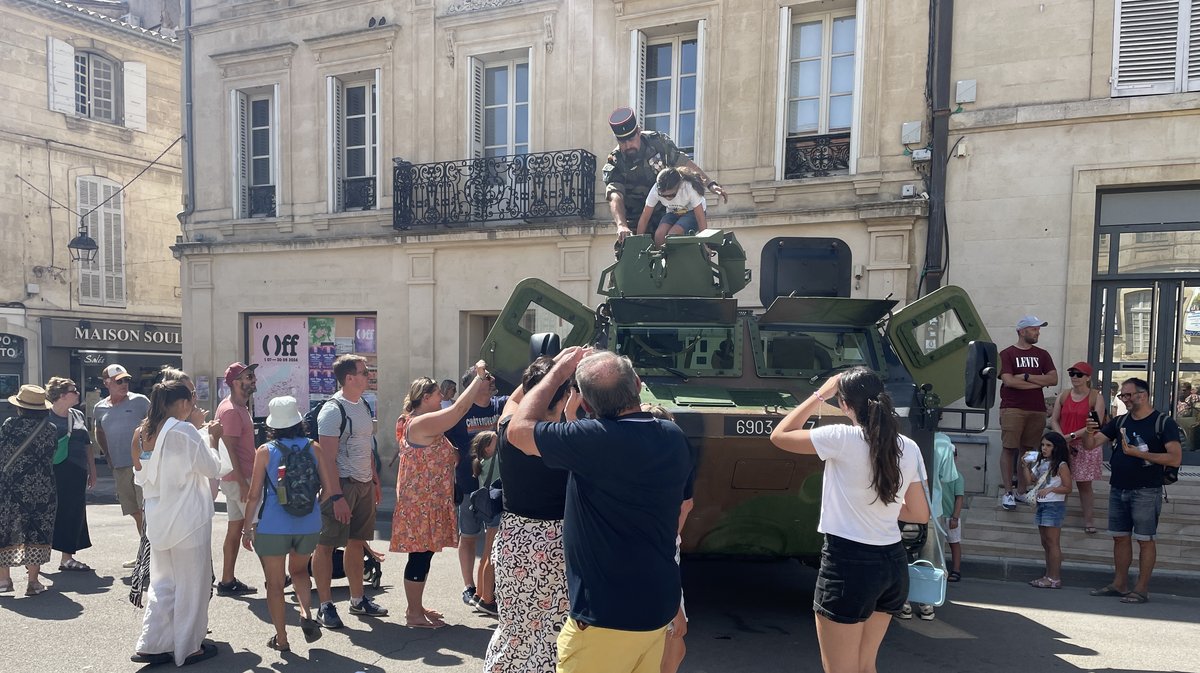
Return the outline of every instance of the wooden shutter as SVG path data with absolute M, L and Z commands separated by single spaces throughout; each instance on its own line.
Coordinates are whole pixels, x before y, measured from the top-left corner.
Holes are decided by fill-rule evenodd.
M 1112 96 L 1144 95 L 1176 92 L 1177 68 L 1180 62 L 1180 0 L 1118 0 L 1114 32 L 1114 57 L 1112 78 Z
M 783 180 L 785 171 L 785 149 L 787 134 L 788 81 L 789 55 L 792 17 L 790 7 L 782 7 L 779 11 L 779 26 L 777 68 L 775 153 L 775 180 Z
M 97 213 L 100 217 L 102 232 L 101 245 L 103 250 L 101 255 L 104 299 L 105 306 L 125 306 L 125 281 L 122 195 L 112 196 L 120 189 L 117 185 L 105 183 L 100 187 L 101 201 L 111 198 Z
M 383 187 L 382 156 L 382 120 L 381 109 L 379 101 L 381 96 L 381 69 L 377 68 L 374 72 L 374 88 L 371 94 L 370 109 L 373 114 L 372 137 L 369 145 L 373 155 L 374 176 L 376 181 L 375 190 L 375 208 L 379 208 Z
M 75 57 L 73 47 L 68 43 L 48 36 L 47 43 L 48 90 L 49 110 L 71 115 L 75 115 Z
M 249 217 L 249 105 L 248 98 L 242 91 L 234 90 L 231 93 L 231 131 L 233 164 L 232 171 L 232 209 L 234 219 Z
M 343 173 L 344 149 L 343 135 L 344 127 L 344 84 L 336 77 L 327 75 L 327 104 L 328 136 L 327 147 L 328 201 L 329 212 L 339 212 L 343 211 L 344 197 Z
M 694 121 L 694 145 L 692 160 L 703 167 L 701 160 L 702 142 L 702 123 L 704 115 L 704 104 L 705 60 L 707 19 L 698 19 L 697 28 L 695 96 L 696 111 Z
M 1188 25 L 1188 45 L 1185 90 L 1191 92 L 1200 91 L 1200 0 L 1192 0 L 1190 7 L 1190 15 Z
M 644 124 L 645 75 L 646 65 L 646 37 L 640 30 L 631 30 L 630 35 L 630 107 L 634 110 L 639 124 Z
M 102 289 L 101 256 L 103 252 L 103 234 L 99 225 L 99 212 L 91 212 L 100 202 L 98 181 L 94 178 L 81 178 L 77 178 L 77 212 L 82 216 L 82 221 L 90 237 L 98 240 L 102 248 L 96 259 L 90 262 L 80 262 L 80 303 L 91 304 L 101 304 L 103 300 Z
M 469 132 L 468 137 L 469 151 L 471 158 L 479 158 L 483 157 L 484 139 L 484 64 L 480 58 L 470 57 L 468 97 L 470 103 L 469 116 Z
M 141 131 L 147 131 L 147 77 L 146 64 L 137 62 L 124 62 L 123 67 L 123 87 L 124 125 L 128 128 Z

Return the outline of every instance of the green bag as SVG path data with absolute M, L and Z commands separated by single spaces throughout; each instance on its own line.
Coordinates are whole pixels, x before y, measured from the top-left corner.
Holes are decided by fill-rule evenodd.
M 60 464 L 65 461 L 68 455 L 70 433 L 69 433 L 58 439 L 57 447 L 52 460 L 55 465 Z

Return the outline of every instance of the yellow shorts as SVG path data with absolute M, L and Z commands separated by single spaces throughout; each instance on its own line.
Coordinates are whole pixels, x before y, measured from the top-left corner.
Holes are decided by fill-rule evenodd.
M 582 625 L 569 617 L 557 640 L 559 659 L 555 673 L 607 673 L 613 671 L 627 671 L 631 673 L 659 673 L 665 644 L 666 626 L 650 631 L 629 631 Z

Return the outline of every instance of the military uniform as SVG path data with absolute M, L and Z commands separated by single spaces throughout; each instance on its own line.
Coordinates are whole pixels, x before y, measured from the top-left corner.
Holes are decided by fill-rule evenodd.
M 685 166 L 690 159 L 686 153 L 682 152 L 666 134 L 644 130 L 641 134 L 641 146 L 637 159 L 631 160 L 617 148 L 611 152 L 601 174 L 606 187 L 605 196 L 607 201 L 614 192 L 624 196 L 625 215 L 631 227 L 635 227 L 646 204 L 646 197 L 656 181 L 658 172 L 663 168 Z M 655 221 L 662 216 L 660 207 L 655 214 Z

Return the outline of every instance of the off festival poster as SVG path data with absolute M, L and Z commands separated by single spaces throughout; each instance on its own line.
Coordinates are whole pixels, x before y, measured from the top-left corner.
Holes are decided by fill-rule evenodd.
M 290 394 L 298 400 L 301 409 L 307 409 L 310 384 L 308 376 L 309 370 L 303 360 L 309 355 L 310 332 L 308 319 L 304 317 L 287 316 L 283 317 L 256 317 L 251 322 L 250 363 L 259 365 L 257 371 L 257 389 L 254 395 L 254 415 L 266 415 L 269 399 Z

